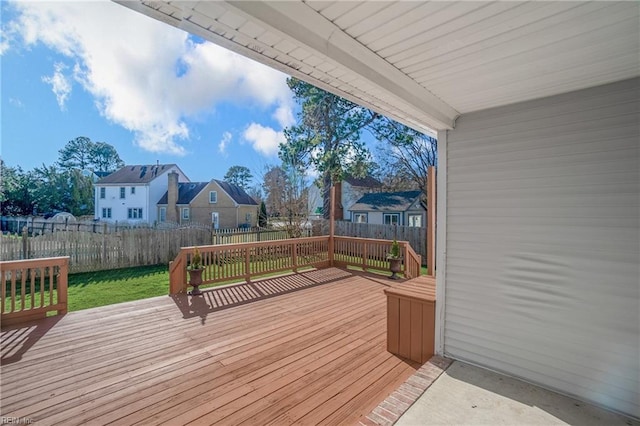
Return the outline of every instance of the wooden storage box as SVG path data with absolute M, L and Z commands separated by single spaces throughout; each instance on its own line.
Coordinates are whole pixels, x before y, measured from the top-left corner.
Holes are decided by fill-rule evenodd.
M 435 295 L 433 289 L 419 284 L 407 282 L 395 285 L 391 288 L 384 291 L 387 296 L 387 350 L 396 355 L 422 364 L 431 358 L 434 352 L 435 314 Z

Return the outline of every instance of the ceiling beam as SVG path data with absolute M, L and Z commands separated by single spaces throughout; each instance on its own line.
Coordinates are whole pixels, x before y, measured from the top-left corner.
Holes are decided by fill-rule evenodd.
M 460 115 L 454 108 L 444 102 L 429 91 L 360 43 L 304 3 L 287 1 L 266 2 L 258 1 L 228 1 L 227 4 L 240 13 L 273 31 L 283 34 L 303 45 L 309 50 L 327 58 L 355 73 L 361 78 L 394 98 L 419 110 L 430 118 L 429 125 L 435 129 L 450 129 L 454 127 L 455 119 Z

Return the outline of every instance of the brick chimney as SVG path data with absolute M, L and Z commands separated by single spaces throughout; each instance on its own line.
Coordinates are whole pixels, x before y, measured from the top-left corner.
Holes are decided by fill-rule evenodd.
M 178 194 L 178 180 L 179 176 L 177 172 L 171 171 L 168 175 L 168 192 L 167 207 L 166 220 L 169 222 L 178 222 L 179 217 L 177 208 Z

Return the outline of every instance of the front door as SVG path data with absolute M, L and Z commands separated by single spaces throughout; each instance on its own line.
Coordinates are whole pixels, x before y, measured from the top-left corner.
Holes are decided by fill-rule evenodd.
M 219 213 L 217 212 L 212 212 L 212 224 L 214 229 L 219 229 Z

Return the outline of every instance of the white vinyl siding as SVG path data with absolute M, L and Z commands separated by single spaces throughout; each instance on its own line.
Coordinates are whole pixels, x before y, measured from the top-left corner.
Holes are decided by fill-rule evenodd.
M 640 257 L 639 202 L 640 185 L 639 142 L 640 79 L 633 80 L 461 116 L 447 136 L 447 212 L 444 353 L 453 358 L 470 361 L 635 416 L 640 416 L 640 280 L 638 264 Z

